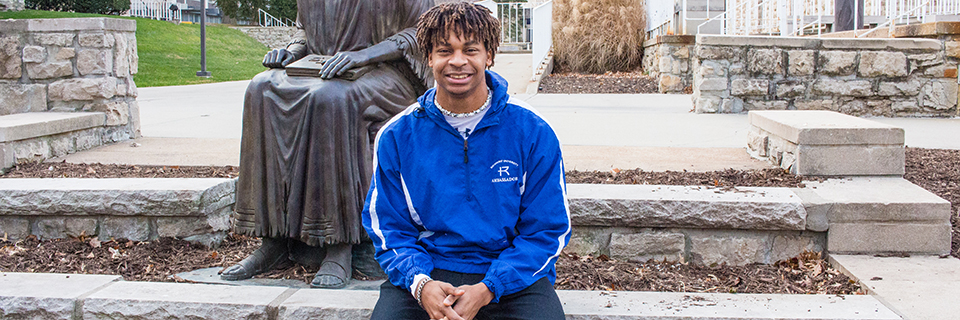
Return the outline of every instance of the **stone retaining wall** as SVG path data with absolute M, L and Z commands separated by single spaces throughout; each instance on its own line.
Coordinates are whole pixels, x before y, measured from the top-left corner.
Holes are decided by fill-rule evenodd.
M 693 62 L 693 100 L 697 113 L 737 113 L 749 110 L 831 110 L 858 116 L 954 116 L 957 111 L 957 64 L 960 52 L 944 49 L 944 43 L 938 40 L 918 39 L 825 39 L 785 37 L 730 36 L 698 35 Z
M 123 19 L 101 18 L 69 18 L 61 19 L 0 20 L 0 116 L 25 113 L 68 112 L 101 112 L 105 114 L 104 125 L 93 129 L 74 132 L 60 132 L 74 148 L 57 148 L 53 145 L 64 144 L 63 139 L 30 139 L 18 141 L 0 141 L 8 147 L 14 146 L 18 161 L 35 156 L 43 158 L 54 157 L 107 143 L 139 137 L 139 109 L 136 101 L 137 89 L 132 76 L 138 72 L 138 59 L 135 21 Z
M 0 11 L 22 11 L 24 8 L 24 0 L 0 0 Z
M 239 30 L 252 37 L 269 48 L 273 49 L 280 48 L 285 48 L 293 39 L 293 37 L 297 30 L 296 27 L 235 27 L 235 29 Z
M 204 178 L 190 179 L 171 179 L 132 178 L 128 179 L 0 179 L 0 229 L 0 237 L 11 239 L 22 239 L 32 234 L 42 239 L 76 237 L 80 235 L 97 236 L 101 239 L 120 238 L 139 241 L 151 240 L 160 237 L 175 237 L 210 245 L 219 244 L 232 224 L 231 217 L 235 200 L 235 179 Z
M 645 262 L 651 259 L 658 261 L 690 262 L 707 266 L 725 264 L 738 266 L 754 263 L 771 263 L 793 257 L 804 251 L 822 252 L 826 247 L 827 232 L 717 229 L 665 228 L 638 228 L 587 226 L 575 225 L 570 242 L 564 252 L 582 254 L 605 254 L 616 259 L 641 262 Z
M 692 88 L 692 74 L 691 70 L 692 52 L 696 37 L 687 35 L 681 36 L 667 35 L 644 41 L 643 69 L 658 80 L 659 93 L 688 93 Z

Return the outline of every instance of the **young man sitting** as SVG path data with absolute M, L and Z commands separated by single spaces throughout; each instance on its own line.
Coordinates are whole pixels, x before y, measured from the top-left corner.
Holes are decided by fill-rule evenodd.
M 507 83 L 502 77 L 485 69 L 491 66 L 499 43 L 500 25 L 485 7 L 463 2 L 441 4 L 423 14 L 418 24 L 417 41 L 435 75 L 436 88 L 428 91 L 413 105 L 387 123 L 376 137 L 373 178 L 363 212 L 363 224 L 373 240 L 377 259 L 390 279 L 383 284 L 372 319 L 564 319 L 562 306 L 553 287 L 556 259 L 569 240 L 570 228 L 560 144 L 552 128 L 524 102 L 511 98 L 507 93 Z

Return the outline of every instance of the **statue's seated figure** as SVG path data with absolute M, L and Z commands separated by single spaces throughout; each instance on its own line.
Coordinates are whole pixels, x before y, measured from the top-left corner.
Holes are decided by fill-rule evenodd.
M 433 0 L 298 0 L 298 29 L 296 40 L 285 48 L 272 50 L 264 57 L 263 64 L 271 69 L 257 75 L 250 83 L 245 93 L 239 179 L 237 186 L 235 232 L 263 238 L 263 246 L 239 263 L 223 270 L 221 277 L 227 280 L 245 279 L 269 270 L 296 254 L 316 255 L 326 253 L 311 286 L 337 289 L 344 286 L 351 275 L 351 247 L 366 238 L 361 223 L 360 215 L 371 177 L 371 142 L 379 126 L 412 103 L 433 83 L 432 74 L 416 44 L 416 23 L 419 16 L 433 6 Z M 334 56 L 322 66 L 319 77 L 288 76 L 283 67 L 309 54 Z M 374 67 L 355 80 L 338 78 L 348 70 L 367 65 Z

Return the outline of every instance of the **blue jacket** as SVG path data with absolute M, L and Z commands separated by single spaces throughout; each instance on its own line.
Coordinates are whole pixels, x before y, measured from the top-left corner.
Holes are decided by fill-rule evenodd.
M 545 276 L 553 283 L 556 277 L 555 261 L 571 236 L 560 144 L 552 128 L 524 102 L 508 97 L 506 80 L 489 70 L 485 75 L 488 88 L 493 91 L 490 109 L 466 140 L 450 125 L 434 104 L 435 89 L 429 90 L 413 105 L 389 121 L 380 131 L 375 141 L 374 172 L 362 216 L 364 225 L 376 248 L 376 258 L 394 285 L 409 288 L 416 274 L 429 275 L 434 268 L 458 272 L 485 274 L 483 282 L 495 295 L 493 302 L 498 302 L 501 296 L 518 292 Z

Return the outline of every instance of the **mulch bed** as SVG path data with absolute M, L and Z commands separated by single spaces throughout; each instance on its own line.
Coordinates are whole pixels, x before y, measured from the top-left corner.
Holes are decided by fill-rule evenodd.
M 743 170 L 729 169 L 721 171 L 703 172 L 677 172 L 673 171 L 659 172 L 644 171 L 640 169 L 625 170 L 617 169 L 605 172 L 593 171 L 579 171 L 575 170 L 566 172 L 566 183 L 595 184 L 638 184 L 661 185 L 697 185 L 721 187 L 804 187 L 803 181 L 824 181 L 823 177 L 803 177 L 791 174 L 781 169 L 770 168 L 759 170 Z
M 559 70 L 542 78 L 539 89 L 539 93 L 628 93 L 659 93 L 656 78 L 644 74 L 642 71 L 624 72 L 609 72 L 602 74 L 585 74 L 565 72 Z
M 946 200 L 951 203 L 951 223 L 953 227 L 952 237 L 951 256 L 960 258 L 960 150 L 928 149 L 907 147 L 906 152 L 905 171 L 904 178 Z
M 239 175 L 237 167 L 232 166 L 149 166 L 102 164 L 98 163 L 92 164 L 80 164 L 68 163 L 64 161 L 55 163 L 41 162 L 33 162 L 21 163 L 12 168 L 5 174 L 0 174 L 0 178 L 235 178 Z
M 654 262 L 640 263 L 612 260 L 605 256 L 593 257 L 588 256 L 582 257 L 570 254 L 562 256 L 557 263 L 558 276 L 556 288 L 567 290 L 649 291 L 684 292 L 808 294 L 861 294 L 859 286 L 849 278 L 830 266 L 817 252 L 804 252 L 800 256 L 769 265 L 755 264 L 744 266 L 729 266 L 709 267 L 684 263 L 672 263 Z

